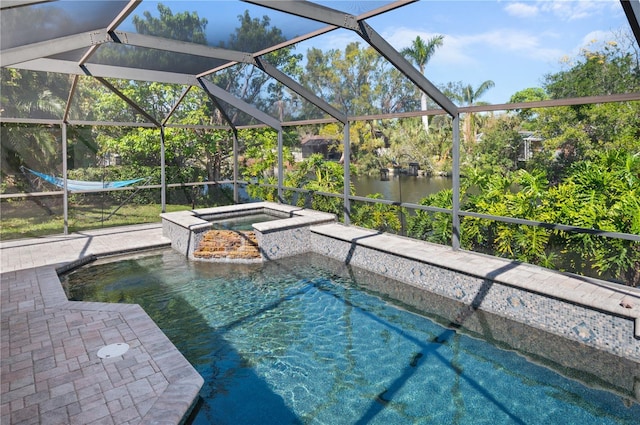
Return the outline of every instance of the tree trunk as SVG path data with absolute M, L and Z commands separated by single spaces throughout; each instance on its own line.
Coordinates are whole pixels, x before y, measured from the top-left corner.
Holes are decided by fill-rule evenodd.
M 421 95 L 421 110 L 426 112 L 427 108 L 427 96 L 424 92 Z M 422 119 L 423 126 L 425 130 L 426 133 L 429 134 L 429 122 L 428 117 L 429 116 L 425 115 L 421 117 Z

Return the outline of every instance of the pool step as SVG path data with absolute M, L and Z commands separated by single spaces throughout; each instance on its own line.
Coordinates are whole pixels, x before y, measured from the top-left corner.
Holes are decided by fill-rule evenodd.
M 206 233 L 194 253 L 194 258 L 206 259 L 251 260 L 260 260 L 261 256 L 256 237 L 254 231 L 215 230 L 211 230 Z

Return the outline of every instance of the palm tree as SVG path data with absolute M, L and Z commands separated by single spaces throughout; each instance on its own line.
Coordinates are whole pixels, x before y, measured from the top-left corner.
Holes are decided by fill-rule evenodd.
M 474 90 L 472 86 L 468 85 L 462 88 L 460 93 L 455 97 L 464 105 L 470 106 L 486 104 L 486 102 L 478 102 L 478 99 L 484 95 L 486 91 L 494 87 L 495 83 L 491 80 L 487 80 L 482 83 Z M 464 123 L 464 141 L 471 142 L 475 140 L 475 119 L 473 113 L 469 113 L 465 118 Z
M 412 41 L 411 47 L 404 48 L 400 53 L 414 62 L 418 67 L 420 72 L 424 75 L 425 67 L 435 52 L 435 48 L 442 46 L 444 37 L 443 35 L 438 35 L 431 38 L 425 42 L 420 36 L 417 36 L 415 40 Z M 427 95 L 423 91 L 421 94 L 421 111 L 427 111 Z M 422 118 L 423 125 L 427 134 L 429 131 L 429 127 L 428 116 L 424 115 Z

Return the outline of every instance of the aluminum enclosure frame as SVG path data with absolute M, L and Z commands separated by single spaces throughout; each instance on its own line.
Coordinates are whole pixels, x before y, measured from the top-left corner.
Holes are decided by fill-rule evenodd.
M 218 87 L 203 77 L 208 74 L 237 63 L 249 64 L 258 68 L 344 125 L 344 175 L 346 188 L 350 186 L 349 163 L 349 117 L 326 102 L 265 61 L 261 56 L 269 52 L 338 28 L 342 28 L 355 32 L 441 107 L 453 120 L 453 162 L 454 198 L 453 211 L 453 249 L 459 249 L 459 226 L 461 212 L 459 208 L 460 179 L 459 122 L 461 113 L 492 110 L 477 107 L 459 108 L 412 65 L 365 21 L 369 17 L 413 3 L 416 0 L 398 0 L 376 10 L 357 16 L 308 1 L 284 0 L 242 0 L 248 3 L 313 20 L 329 26 L 257 53 L 240 52 L 147 35 L 118 31 L 118 27 L 139 5 L 142 0 L 131 0 L 107 27 L 0 51 L 0 66 L 20 69 L 63 73 L 75 76 L 61 123 L 66 160 L 66 126 L 73 123 L 68 117 L 68 109 L 74 94 L 77 76 L 82 75 L 94 77 L 126 102 L 148 121 L 137 125 L 154 127 L 160 129 L 160 146 L 164 151 L 164 128 L 186 93 L 193 88 L 203 89 L 223 113 L 218 99 L 237 108 L 278 131 L 279 169 L 278 192 L 282 198 L 282 129 L 283 123 Z M 228 62 L 221 67 L 216 67 L 194 75 L 163 71 L 88 63 L 89 58 L 104 44 L 121 44 L 172 52 L 184 53 Z M 112 86 L 105 78 L 151 81 L 185 85 L 184 94 L 161 123 Z M 640 46 L 640 0 L 619 0 L 638 44 Z M 0 6 L 1 10 L 24 7 L 47 2 L 40 0 L 6 0 Z M 88 49 L 78 62 L 50 58 L 51 55 L 67 52 L 79 49 Z M 230 129 L 234 135 L 234 191 L 237 195 L 237 130 L 239 126 L 226 117 Z M 344 220 L 349 224 L 350 196 L 346 189 L 344 195 Z M 162 177 L 163 211 L 165 206 L 164 155 L 161 156 L 163 179 Z M 0 117 L 0 122 L 29 122 L 30 118 L 24 120 Z M 66 182 L 67 164 L 63 160 L 64 176 Z M 638 99 L 638 94 L 630 94 L 627 98 Z M 65 233 L 66 229 L 66 199 L 65 195 Z

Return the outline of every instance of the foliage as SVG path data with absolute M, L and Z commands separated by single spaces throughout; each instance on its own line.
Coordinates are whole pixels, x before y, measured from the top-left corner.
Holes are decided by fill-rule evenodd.
M 389 123 L 385 129 L 384 132 L 389 142 L 389 148 L 385 150 L 385 156 L 383 157 L 380 165 L 388 168 L 396 164 L 406 167 L 410 161 L 419 163 L 422 170 L 432 171 L 433 167 L 432 162 L 432 158 L 438 155 L 438 146 L 435 142 L 430 143 L 431 140 L 436 140 L 437 132 L 433 134 L 427 134 L 418 118 L 409 118 Z
M 414 215 L 410 215 L 407 220 L 407 236 L 414 238 L 441 244 L 450 244 L 452 235 L 452 226 L 451 219 L 449 214 L 431 211 L 417 210 Z M 419 203 L 421 205 L 447 209 L 452 209 L 452 204 L 453 194 L 452 190 L 443 190 L 422 199 Z
M 528 171 L 524 170 L 503 174 L 470 168 L 464 179 L 461 209 L 489 215 L 519 218 L 546 223 L 557 223 L 593 230 L 583 233 L 569 233 L 548 227 L 516 225 L 498 221 L 467 217 L 462 220 L 462 246 L 467 249 L 500 255 L 534 264 L 582 273 L 593 273 L 634 286 L 640 285 L 640 243 L 622 239 L 615 239 L 599 236 L 600 231 L 640 234 L 640 156 L 620 151 L 605 151 L 592 160 L 582 161 L 571 166 L 565 180 L 552 186 L 543 170 Z M 439 243 L 450 243 L 450 219 L 439 213 L 419 211 L 409 219 L 409 236 Z M 451 191 L 443 191 L 422 200 L 420 204 L 451 209 Z
M 503 115 L 490 121 L 485 127 L 480 141 L 472 146 L 468 162 L 470 162 L 473 168 L 479 169 L 487 173 L 501 173 L 511 170 L 515 170 L 518 166 L 518 162 L 517 158 L 522 142 L 522 138 L 518 131 L 522 120 L 518 117 L 509 115 Z M 464 168 L 461 172 L 465 173 Z
M 240 130 L 239 137 L 244 146 L 244 154 L 242 158 L 241 175 L 243 179 L 255 184 L 250 184 L 247 188 L 248 194 L 253 198 L 271 201 L 277 201 L 277 189 L 263 186 L 264 184 L 271 185 L 277 185 L 278 181 L 276 171 L 278 167 L 278 153 L 277 149 L 278 141 L 277 133 L 270 129 L 259 129 L 255 130 Z M 289 167 L 293 164 L 293 156 L 289 146 L 283 145 L 283 157 L 285 162 L 283 169 Z M 293 135 L 289 134 L 289 138 L 284 138 L 290 140 Z
M 70 85 L 68 76 L 50 73 L 2 68 L 1 73 L 2 88 L 0 92 L 0 114 L 5 117 L 53 119 L 51 118 L 62 118 Z M 46 125 L 37 125 L 2 123 L 0 130 L 2 161 L 0 165 L 3 180 L 10 175 L 15 176 L 18 184 L 24 187 L 27 183 L 20 179 L 19 168 L 24 165 L 30 168 L 49 172 L 58 168 L 61 163 L 61 132 L 59 128 Z
M 339 217 L 343 215 L 343 201 L 341 198 L 314 194 L 314 192 L 321 192 L 337 194 L 343 194 L 344 188 L 344 173 L 343 168 L 340 164 L 330 161 L 325 161 L 321 154 L 315 154 L 297 164 L 296 168 L 289 173 L 286 180 L 285 185 L 289 187 L 301 188 L 311 191 L 311 208 L 335 214 Z M 304 206 L 304 199 L 300 199 L 299 203 Z M 349 191 L 353 193 L 353 188 Z
M 533 87 L 524 89 L 513 94 L 509 99 L 509 103 L 519 103 L 543 101 L 549 99 L 549 97 L 545 90 L 539 87 Z M 523 121 L 523 127 L 526 131 L 531 129 L 530 122 L 537 117 L 537 108 L 532 108 L 530 109 L 524 109 L 516 110 L 516 112 Z
M 354 225 L 385 232 L 398 232 L 401 228 L 401 220 L 398 213 L 398 207 L 386 204 L 376 203 L 352 202 L 351 206 L 352 210 L 350 218 L 353 225 Z M 372 194 L 367 197 L 375 199 L 381 199 L 383 195 L 377 194 Z
M 584 159 L 593 160 L 604 150 L 618 150 L 636 153 L 640 151 L 638 143 L 640 136 L 640 102 L 616 102 L 541 109 L 537 111 L 536 121 L 532 123 L 545 139 L 544 150 L 537 155 L 529 168 L 537 167 L 549 170 L 549 176 L 553 183 L 559 182 L 566 176 L 571 165 Z M 615 42 L 610 41 L 600 45 L 593 43 L 595 50 L 583 49 L 579 57 L 572 61 L 567 60 L 570 69 L 546 76 L 544 90 L 554 99 L 568 97 L 600 95 L 631 92 L 640 90 L 640 70 L 636 57 L 630 52 L 623 49 Z
M 545 75 L 544 89 L 552 99 L 615 94 L 620 93 L 628 93 L 640 90 L 640 71 L 637 60 L 631 52 L 625 50 L 615 41 L 599 42 L 595 39 L 590 46 L 582 49 L 579 56 L 573 59 L 564 59 L 568 69 L 557 73 Z

